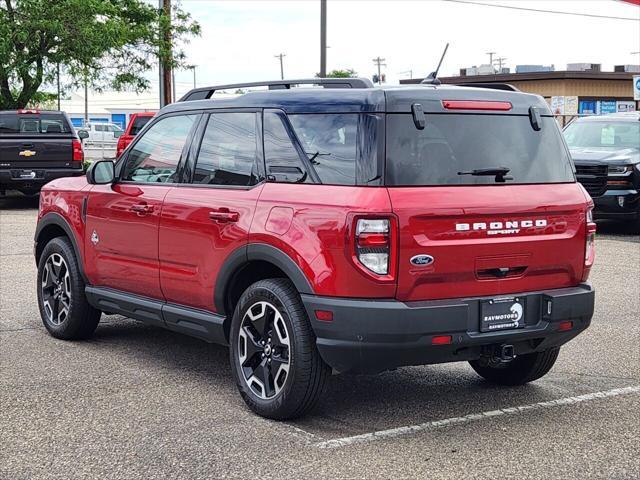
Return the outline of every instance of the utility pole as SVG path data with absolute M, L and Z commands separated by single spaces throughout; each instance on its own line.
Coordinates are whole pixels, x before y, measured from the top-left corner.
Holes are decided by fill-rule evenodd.
M 498 62 L 498 72 L 499 74 L 502 70 L 503 64 L 505 63 L 506 57 L 499 57 L 495 60 L 497 64 Z
M 58 61 L 57 66 L 57 110 L 60 111 L 61 109 L 61 97 L 60 76 L 60 64 Z
M 159 0 L 159 8 L 162 10 L 162 14 L 167 18 L 167 24 L 161 33 L 162 39 L 162 44 L 159 61 L 160 71 L 160 108 L 164 107 L 172 102 L 172 55 L 171 32 L 171 0 Z
M 284 80 L 283 61 L 283 57 L 287 56 L 285 55 L 287 54 L 281 53 L 279 54 L 274 56 L 275 58 L 279 58 L 280 64 L 281 79 Z
M 414 78 L 413 77 L 413 70 L 411 69 L 406 71 L 400 72 L 398 73 L 400 74 L 404 74 L 408 73 L 410 75 L 410 79 Z
M 88 109 L 88 78 L 87 73 L 85 68 L 84 81 L 84 121 L 85 127 L 87 125 L 89 120 Z
M 386 68 L 386 63 L 383 63 L 387 60 L 385 58 L 381 58 L 379 55 L 378 57 L 372 60 L 377 66 L 378 74 L 378 82 L 380 86 L 382 82 L 381 73 L 381 66 L 385 66 Z
M 320 50 L 321 48 L 320 57 L 320 70 L 319 74 L 320 78 L 325 78 L 327 73 L 326 66 L 327 40 L 326 30 L 327 10 L 327 0 L 320 0 L 321 5 L 320 20 Z
M 497 53 L 495 52 L 488 52 L 485 54 L 489 55 L 489 63 L 492 67 L 494 65 L 493 58 L 493 56 Z

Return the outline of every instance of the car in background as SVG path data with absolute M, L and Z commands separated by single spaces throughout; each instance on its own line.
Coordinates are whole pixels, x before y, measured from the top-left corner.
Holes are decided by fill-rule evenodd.
M 135 113 L 131 115 L 129 123 L 123 135 L 118 139 L 116 153 L 116 158 L 118 158 L 144 126 L 155 116 L 155 112 L 142 112 L 138 113 Z
M 7 190 L 15 190 L 27 195 L 37 194 L 43 185 L 56 178 L 82 175 L 84 155 L 80 139 L 85 137 L 85 132 L 76 133 L 68 117 L 63 111 L 22 110 L 0 111 L 0 194 L 4 194 Z
M 85 131 L 89 134 L 84 145 L 95 145 L 104 146 L 107 148 L 111 148 L 115 147 L 118 140 L 124 133 L 124 130 L 118 125 L 111 123 L 101 122 L 103 123 L 89 123 L 83 127 L 80 128 L 79 131 Z
M 626 112 L 622 113 L 580 118 L 569 124 L 563 132 L 576 167 L 577 178 L 592 197 L 595 204 L 594 215 L 595 219 L 611 219 L 632 222 L 636 230 L 640 231 L 640 112 Z

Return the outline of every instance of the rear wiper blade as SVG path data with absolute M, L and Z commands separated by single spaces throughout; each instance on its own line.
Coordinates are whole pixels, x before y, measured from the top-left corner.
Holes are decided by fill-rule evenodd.
M 484 176 L 495 176 L 495 182 L 503 183 L 507 180 L 512 180 L 512 177 L 506 177 L 505 175 L 509 173 L 510 169 L 506 167 L 490 167 L 488 168 L 484 168 L 467 171 L 461 171 L 456 174 L 461 175 Z

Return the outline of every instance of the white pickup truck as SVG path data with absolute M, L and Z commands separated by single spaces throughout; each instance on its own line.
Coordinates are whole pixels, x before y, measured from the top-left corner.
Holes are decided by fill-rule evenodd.
M 77 129 L 78 131 L 83 130 L 87 132 L 88 136 L 84 142 L 84 144 L 88 146 L 93 145 L 102 145 L 108 148 L 115 148 L 119 137 L 123 135 L 124 131 L 120 126 L 112 123 L 100 122 L 102 123 L 89 123 L 83 127 Z

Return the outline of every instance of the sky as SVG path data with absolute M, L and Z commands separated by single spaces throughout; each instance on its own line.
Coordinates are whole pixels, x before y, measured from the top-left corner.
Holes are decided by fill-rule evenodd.
M 468 0 L 492 4 L 630 18 L 636 21 L 573 16 L 498 8 L 439 0 L 327 0 L 327 70 L 353 68 L 361 76 L 369 77 L 377 70 L 372 59 L 379 56 L 385 58 L 387 83 L 396 83 L 402 78 L 425 76 L 435 68 L 445 44 L 449 41 L 450 47 L 441 69 L 441 76 L 457 74 L 460 68 L 489 62 L 486 52 L 495 51 L 513 71 L 516 64 L 554 64 L 557 70 L 564 70 L 568 62 L 602 63 L 603 70 L 612 70 L 614 65 L 640 63 L 640 55 L 630 53 L 640 51 L 640 7 L 614 0 Z M 284 52 L 284 78 L 307 78 L 319 72 L 320 28 L 320 0 L 182 0 L 180 5 L 202 25 L 202 35 L 183 47 L 189 63 L 197 65 L 197 86 L 276 79 L 280 76 L 279 60 L 273 56 Z M 192 87 L 193 77 L 190 71 L 176 72 L 178 96 Z

